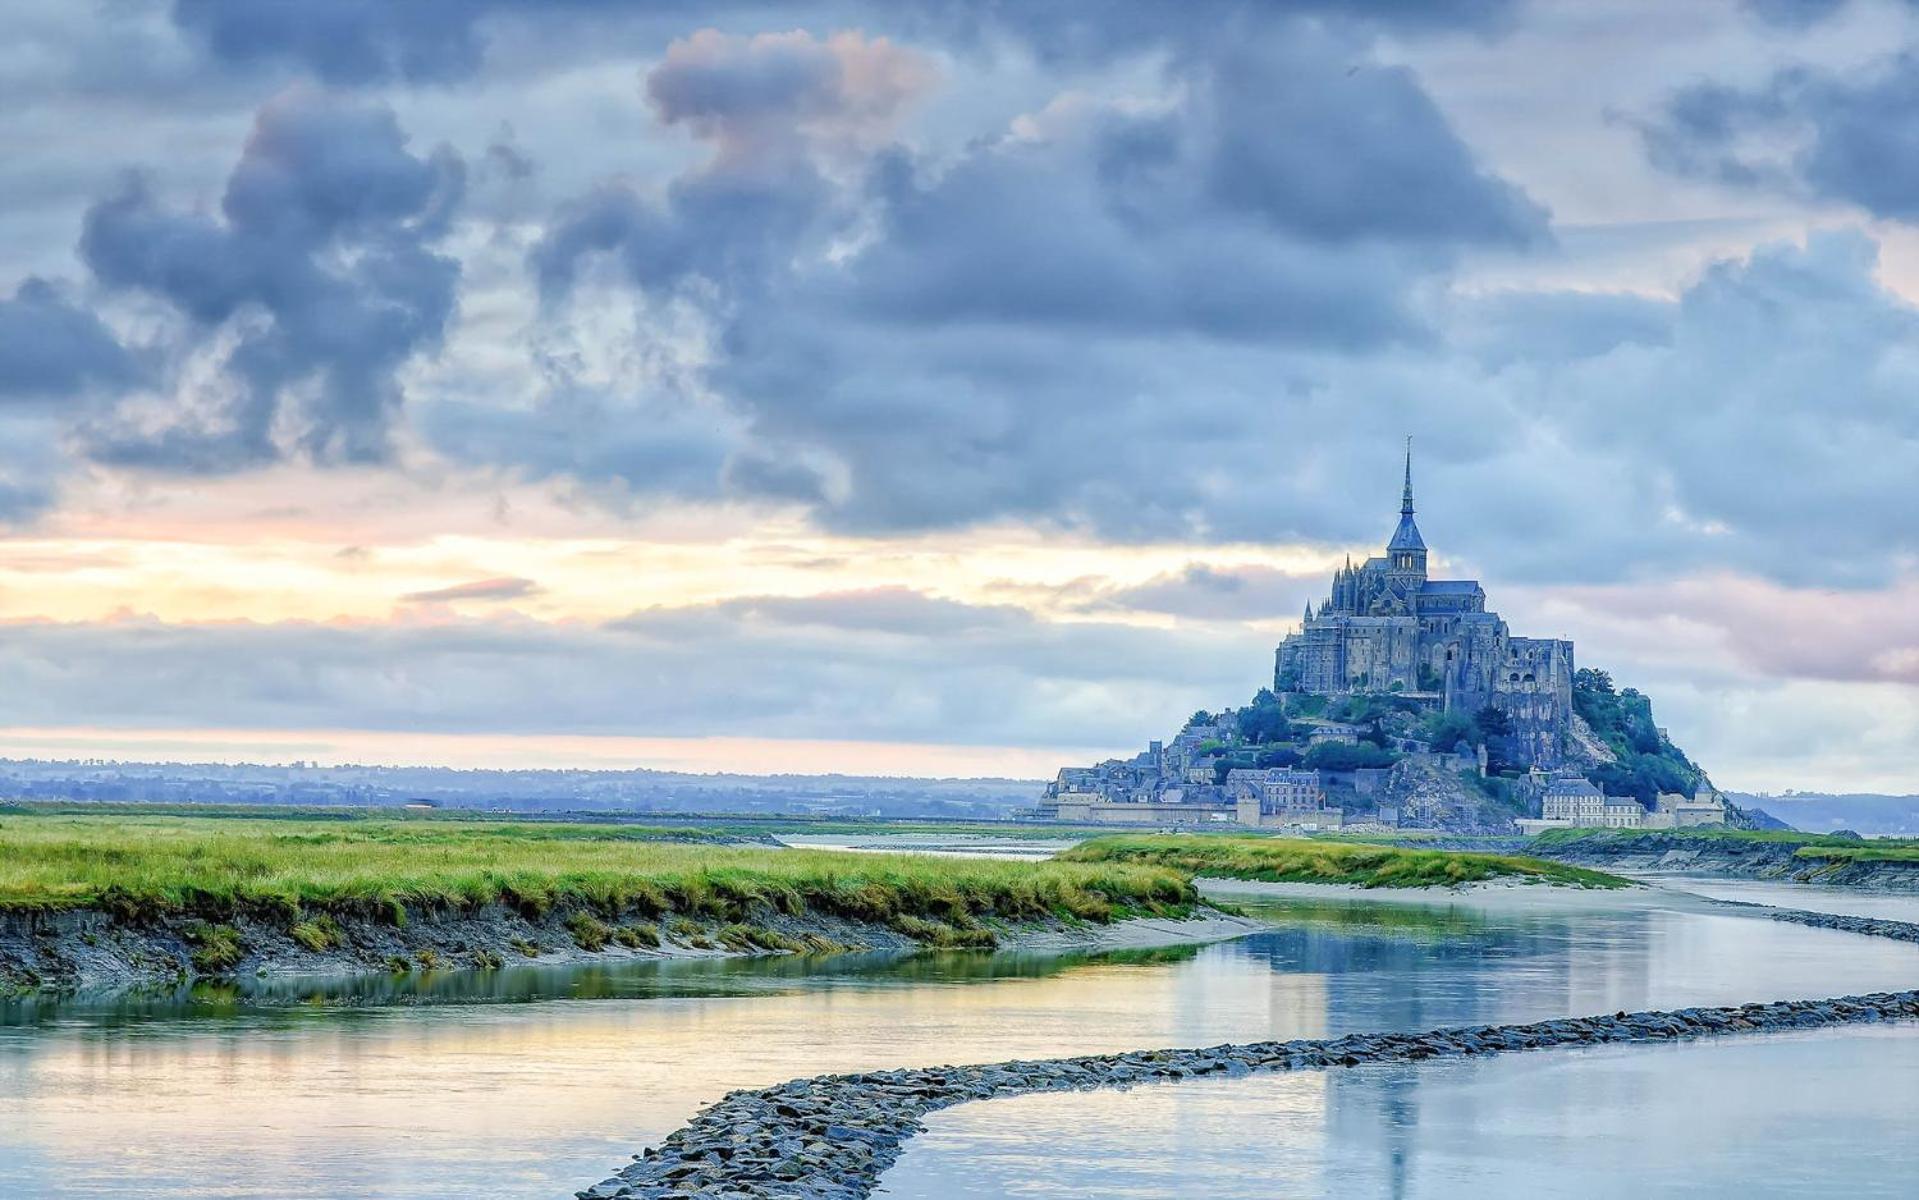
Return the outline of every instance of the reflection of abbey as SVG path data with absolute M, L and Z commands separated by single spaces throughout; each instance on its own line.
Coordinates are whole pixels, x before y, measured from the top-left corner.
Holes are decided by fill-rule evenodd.
M 1384 555 L 1370 558 L 1355 568 L 1350 562 L 1335 574 L 1329 598 L 1316 608 L 1308 603 L 1302 628 L 1278 647 L 1274 690 L 1338 695 L 1385 692 L 1427 698 L 1470 716 L 1490 706 L 1505 712 L 1511 722 L 1513 758 L 1521 764 L 1551 768 L 1562 762 L 1572 726 L 1573 647 L 1570 641 L 1513 636 L 1497 613 L 1486 611 L 1486 593 L 1476 581 L 1428 579 L 1427 549 L 1415 522 L 1409 451 L 1400 519 Z

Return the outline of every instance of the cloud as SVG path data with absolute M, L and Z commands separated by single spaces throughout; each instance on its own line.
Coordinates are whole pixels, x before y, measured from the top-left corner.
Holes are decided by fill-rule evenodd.
M 583 257 L 610 254 L 636 286 L 662 293 L 692 281 L 743 293 L 762 289 L 795 252 L 818 252 L 852 223 L 856 213 L 833 179 L 840 157 L 887 127 L 932 80 L 931 64 L 916 52 L 851 33 L 820 40 L 807 33 L 731 37 L 709 30 L 673 43 L 645 81 L 650 102 L 663 125 L 684 127 L 711 151 L 706 161 L 671 182 L 658 202 L 625 182 L 610 182 L 564 209 L 531 256 L 543 294 L 562 295 L 572 286 Z
M 804 505 L 827 527 L 868 533 L 1034 517 L 1120 536 L 1187 535 L 1206 529 L 1222 479 L 1285 419 L 1283 402 L 1248 440 L 1231 410 L 1302 371 L 1273 356 L 1276 350 L 1346 354 L 1430 341 L 1420 293 L 1445 279 L 1464 251 L 1517 252 L 1548 241 L 1544 210 L 1479 164 L 1406 69 L 1374 64 L 1363 36 L 1294 21 L 1266 42 L 1210 60 L 1178 60 L 1151 102 L 1126 103 L 1071 96 L 937 161 L 877 138 L 925 75 L 903 52 L 865 39 L 695 37 L 677 45 L 647 81 L 661 118 L 686 125 L 712 152 L 653 198 L 614 182 L 570 205 L 529 257 L 556 321 L 591 265 L 610 261 L 650 309 L 677 304 L 705 314 L 709 352 L 689 379 L 741 419 L 718 482 L 742 498 Z M 1218 420 L 1193 420 L 1191 390 L 1199 378 L 1218 391 Z
M 168 210 L 137 177 L 86 213 L 81 255 L 102 287 L 159 299 L 184 325 L 182 353 L 206 353 L 218 361 L 218 380 L 121 408 L 88 431 L 90 451 L 105 462 L 214 473 L 254 466 L 296 453 L 321 463 L 382 461 L 404 397 L 396 374 L 414 355 L 437 344 L 453 311 L 459 264 L 433 250 L 462 194 L 465 170 L 448 149 L 423 158 L 410 153 L 392 111 L 295 88 L 262 106 L 241 157 L 227 180 L 220 216 Z
M 251 66 L 270 64 L 303 69 L 332 84 L 369 85 L 396 81 L 446 84 L 479 74 L 490 48 L 504 37 L 532 35 L 623 46 L 694 20 L 706 23 L 771 16 L 793 23 L 824 19 L 834 24 L 887 29 L 963 47 L 992 47 L 1009 39 L 1047 60 L 1100 61 L 1257 30 L 1280 18 L 1316 16 L 1411 34 L 1464 31 L 1492 35 L 1512 25 L 1515 0 L 1291 0 L 1282 7 L 1253 0 L 1200 0 L 1182 5 L 1140 4 L 1117 6 L 1097 0 L 1055 0 L 1042 4 L 950 3 L 945 0 L 852 0 L 834 5 L 765 4 L 752 0 L 653 0 L 643 6 L 596 0 L 338 0 L 322 5 L 261 4 L 250 0 L 174 0 L 173 19 L 180 29 L 218 60 Z
M 1769 190 L 1855 205 L 1876 216 L 1909 222 L 1919 217 L 1919 74 L 1919 59 L 1908 51 L 1864 68 L 1840 71 L 1798 66 L 1777 71 L 1763 84 L 1750 88 L 1709 81 L 1681 87 L 1639 128 L 1654 164 L 1677 174 L 1709 179 L 1736 187 Z
M 1657 584 L 1572 591 L 1565 598 L 1608 619 L 1644 622 L 1683 622 L 1697 638 L 1707 639 L 1707 655 L 1727 653 L 1750 670 L 1770 680 L 1788 680 L 1919 685 L 1919 578 L 1908 576 L 1882 590 L 1842 592 L 1816 588 L 1789 588 L 1752 579 L 1721 574 Z
M 547 624 L 517 617 L 376 625 L 251 624 L 171 625 L 142 619 L 95 624 L 0 623 L 0 669 L 19 684 L 0 697 L 0 724 L 130 728 L 335 728 L 461 732 L 590 733 L 696 737 L 725 735 L 1029 746 L 1107 744 L 1158 735 L 1193 708 L 1257 688 L 1269 650 L 1262 639 L 1206 638 L 1092 622 L 1054 625 L 1000 608 L 977 609 L 915 594 L 893 591 L 799 598 L 751 597 L 715 604 L 646 610 L 616 622 Z
M 1162 577 L 1112 594 L 1105 602 L 1121 608 L 1200 619 L 1237 621 L 1288 618 L 1327 588 L 1325 578 L 1308 579 L 1263 567 L 1212 567 L 1196 563 L 1175 576 Z
M 337 0 L 324 4 L 260 4 L 239 0 L 174 0 L 174 20 L 185 31 L 201 40 L 217 58 L 238 62 L 292 60 L 334 83 L 365 83 L 396 78 L 425 81 L 457 79 L 471 74 L 480 64 L 483 49 L 474 24 L 489 5 L 458 0 L 417 0 L 395 5 L 376 0 Z
M 1579 291 L 1548 292 L 1511 290 L 1459 299 L 1451 321 L 1454 342 L 1492 372 L 1520 363 L 1560 364 L 1600 357 L 1625 348 L 1666 346 L 1671 342 L 1677 306 L 1670 301 L 1631 294 Z
M 1765 23 L 1793 30 L 1804 30 L 1836 15 L 1848 6 L 1849 0 L 1741 0 L 1742 7 Z
M 124 385 L 138 379 L 144 370 L 134 354 L 91 312 L 66 300 L 50 282 L 30 277 L 17 288 L 12 299 L 0 299 L 0 403 L 66 398 L 90 386 Z
M 515 577 L 495 577 L 406 594 L 402 599 L 409 603 L 446 603 L 460 601 L 494 601 L 516 599 L 538 594 L 545 590 L 532 580 Z

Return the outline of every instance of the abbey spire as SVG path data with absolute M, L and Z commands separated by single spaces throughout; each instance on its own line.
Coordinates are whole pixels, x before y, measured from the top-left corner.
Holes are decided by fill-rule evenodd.
M 1425 575 L 1427 550 L 1414 519 L 1414 506 L 1411 473 L 1411 437 L 1407 441 L 1404 482 L 1400 521 L 1386 549 L 1390 571 Z

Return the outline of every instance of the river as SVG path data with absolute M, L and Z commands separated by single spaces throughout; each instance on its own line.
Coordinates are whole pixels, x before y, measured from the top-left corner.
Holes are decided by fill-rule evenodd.
M 298 984 L 97 1002 L 15 1003 L 0 1010 L 0 1195 L 42 1197 L 562 1197 L 599 1179 L 727 1090 L 829 1071 L 1135 1049 L 1890 989 L 1919 985 L 1919 946 L 1708 911 L 1683 897 L 1603 894 L 1577 905 L 1490 909 L 1459 903 L 1383 904 L 1345 897 L 1262 905 L 1273 930 L 1208 948 L 1077 956 L 938 954 L 511 970 L 410 983 Z M 1463 1063 L 1003 1101 L 938 1113 L 885 1183 L 899 1195 L 1018 1194 L 1037 1154 L 1051 1165 L 1047 1195 L 1154 1194 L 1154 1163 L 1189 1163 L 1196 1194 L 1317 1194 L 1312 1179 L 1460 1179 L 1496 1165 L 1516 1179 L 1574 1154 L 1580 1119 L 1610 1138 L 1644 1120 L 1648 1145 L 1673 1138 L 1673 1116 L 1648 1099 L 1676 1094 L 1661 1077 L 1634 1088 L 1619 1081 L 1686 1055 L 1762 1056 L 1719 1071 L 1749 1107 L 1808 1095 L 1798 1068 L 1744 1041 L 1711 1046 L 1554 1053 Z M 1871 1090 L 1913 1047 L 1902 1033 L 1823 1034 L 1875 1069 L 1851 1098 L 1886 1115 L 1819 1149 L 1853 1151 L 1871 1139 L 1919 1133 L 1911 1092 Z M 1564 1095 L 1554 1136 L 1539 1137 L 1540 1098 Z M 1470 1135 L 1484 1140 L 1453 1159 L 1420 1148 Z M 1307 1184 L 1245 1190 L 1284 1169 Z M 1412 1194 L 1454 1194 L 1424 1181 Z

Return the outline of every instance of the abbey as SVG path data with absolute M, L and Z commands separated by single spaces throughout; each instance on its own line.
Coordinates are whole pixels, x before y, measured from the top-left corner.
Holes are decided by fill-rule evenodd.
M 1330 596 L 1316 608 L 1308 602 L 1301 631 L 1287 637 L 1277 650 L 1274 691 L 1340 695 L 1389 692 L 1424 699 L 1470 716 L 1492 706 L 1509 719 L 1513 762 L 1550 769 L 1563 761 L 1572 729 L 1574 658 L 1571 641 L 1513 636 L 1501 616 L 1486 609 L 1486 593 L 1477 581 L 1428 579 L 1426 546 L 1415 521 L 1409 447 L 1399 523 L 1384 553 L 1355 566 L 1349 561 L 1334 577 Z

